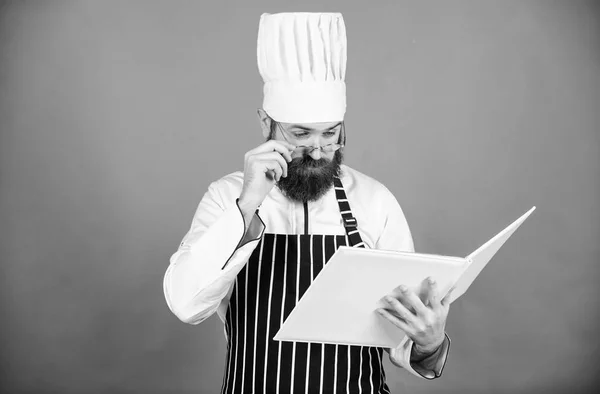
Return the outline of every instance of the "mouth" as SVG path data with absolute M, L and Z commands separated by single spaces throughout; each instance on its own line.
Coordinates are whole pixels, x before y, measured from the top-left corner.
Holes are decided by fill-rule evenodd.
M 310 157 L 311 156 L 306 156 L 294 160 L 299 166 L 307 168 L 321 168 L 327 166 L 331 161 L 324 158 L 323 158 L 316 160 Z
M 315 174 L 320 173 L 327 169 L 327 163 L 315 165 L 315 163 L 313 163 L 309 164 L 301 165 L 297 168 L 300 173 L 311 174 Z

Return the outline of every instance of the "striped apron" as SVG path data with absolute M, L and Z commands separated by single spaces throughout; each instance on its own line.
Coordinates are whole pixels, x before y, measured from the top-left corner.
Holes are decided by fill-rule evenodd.
M 237 275 L 226 315 L 225 329 L 227 336 L 227 357 L 221 394 L 269 393 L 389 393 L 382 362 L 383 349 L 374 347 L 274 341 L 273 338 L 286 318 L 323 267 L 339 246 L 364 247 L 340 179 L 335 177 L 334 186 L 346 235 L 297 234 L 264 234 L 245 267 Z

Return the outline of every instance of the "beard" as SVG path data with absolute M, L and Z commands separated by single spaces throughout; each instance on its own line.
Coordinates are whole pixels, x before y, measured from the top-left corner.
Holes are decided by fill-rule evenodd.
M 323 158 L 316 160 L 308 155 L 298 158 L 293 159 L 288 165 L 288 176 L 280 178 L 277 185 L 284 195 L 293 200 L 301 202 L 315 201 L 322 197 L 333 185 L 335 177 L 340 177 L 340 166 L 343 160 L 343 154 L 341 148 L 334 153 L 334 158 L 330 160 Z

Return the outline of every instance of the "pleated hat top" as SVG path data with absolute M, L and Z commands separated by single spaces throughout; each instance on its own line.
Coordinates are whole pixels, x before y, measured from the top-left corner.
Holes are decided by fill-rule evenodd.
M 295 12 L 273 14 L 263 13 L 260 18 L 257 43 L 257 59 L 259 71 L 264 83 L 263 90 L 263 108 L 275 121 L 291 123 L 304 123 L 342 121 L 346 110 L 346 95 L 345 76 L 347 56 L 347 41 L 344 21 L 341 13 L 321 13 Z

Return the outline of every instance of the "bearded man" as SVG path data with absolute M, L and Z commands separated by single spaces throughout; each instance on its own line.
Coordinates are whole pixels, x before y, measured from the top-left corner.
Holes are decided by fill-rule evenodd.
M 384 351 L 388 352 L 392 363 L 421 378 L 434 379 L 440 376 L 448 354 L 450 340 L 444 331 L 449 307 L 449 295 L 441 299 L 434 281 L 424 280 L 419 295 L 401 285 L 386 297 L 387 307 L 377 311 L 408 335 L 396 348 L 386 349 L 375 347 L 274 341 L 273 337 L 305 291 L 340 245 L 414 252 L 413 240 L 403 212 L 393 194 L 378 181 L 343 164 L 343 150 L 346 140 L 344 117 L 346 106 L 346 37 L 344 20 L 340 13 L 297 13 L 261 14 L 259 26 L 257 57 L 259 70 L 264 82 L 264 99 L 258 115 L 265 142 L 245 154 L 244 170 L 227 175 L 211 184 L 199 204 L 188 232 L 171 259 L 164 278 L 164 293 L 169 308 L 183 323 L 198 324 L 216 312 L 223 322 L 227 341 L 227 356 L 221 393 L 389 393 L 382 361 Z

